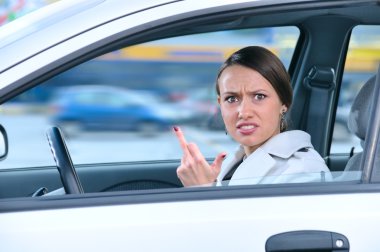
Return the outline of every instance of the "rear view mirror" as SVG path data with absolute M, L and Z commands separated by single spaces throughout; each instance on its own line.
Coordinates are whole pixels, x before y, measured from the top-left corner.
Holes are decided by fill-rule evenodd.
M 8 141 L 7 134 L 3 126 L 0 123 L 0 160 L 4 160 L 8 153 Z

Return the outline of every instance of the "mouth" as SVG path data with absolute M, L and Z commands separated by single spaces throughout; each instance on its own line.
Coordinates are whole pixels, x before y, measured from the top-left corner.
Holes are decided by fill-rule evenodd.
M 254 133 L 258 126 L 258 125 L 251 123 L 242 123 L 237 125 L 238 132 L 239 132 L 244 135 L 249 135 L 253 133 Z

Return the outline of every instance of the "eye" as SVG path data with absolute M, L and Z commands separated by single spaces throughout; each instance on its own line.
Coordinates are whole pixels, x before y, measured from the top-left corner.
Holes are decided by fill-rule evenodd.
M 255 94 L 254 99 L 256 100 L 260 100 L 258 101 L 265 99 L 267 96 L 263 94 L 262 94 L 258 93 L 260 94 Z
M 225 102 L 226 101 L 229 103 L 233 103 L 238 101 L 238 98 L 235 96 L 229 96 L 225 98 Z

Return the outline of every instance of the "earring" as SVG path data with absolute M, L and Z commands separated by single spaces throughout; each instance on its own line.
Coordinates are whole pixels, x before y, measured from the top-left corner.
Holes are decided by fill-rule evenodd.
M 280 121 L 280 132 L 284 132 L 282 131 L 286 130 L 286 122 L 285 118 L 286 112 L 284 111 L 282 111 Z

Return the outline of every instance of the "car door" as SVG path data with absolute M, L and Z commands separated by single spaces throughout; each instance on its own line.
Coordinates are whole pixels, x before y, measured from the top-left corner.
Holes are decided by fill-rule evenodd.
M 9 154 L 7 159 L 1 162 L 0 239 L 2 248 L 7 251 L 129 250 L 146 251 L 215 251 L 307 251 L 324 250 L 377 251 L 379 247 L 376 230 L 380 223 L 377 178 L 379 117 L 380 113 L 378 101 L 374 99 L 368 140 L 364 144 L 365 161 L 358 169 L 356 178 L 313 183 L 273 184 L 181 188 L 175 172 L 182 154 L 172 132 L 162 132 L 154 137 L 128 132 L 124 135 L 83 133 L 79 139 L 67 139 L 67 146 L 86 193 L 79 195 L 48 195 L 41 197 L 25 197 L 23 189 L 37 180 L 39 184 L 55 189 L 61 185 L 42 128 L 51 126 L 47 119 L 37 116 L 39 121 L 29 120 L 46 107 L 28 103 L 25 111 L 33 111 L 14 127 L 7 125 L 11 119 L 20 118 L 9 114 L 20 112 L 20 99 L 35 87 L 48 87 L 54 76 L 100 58 L 121 60 L 127 56 L 125 71 L 133 68 L 132 75 L 141 70 L 142 75 L 127 80 L 124 75 L 119 79 L 135 88 L 154 90 L 158 96 L 170 99 L 183 96 L 203 87 L 213 88 L 213 79 L 207 73 L 216 71 L 227 54 L 240 47 L 261 43 L 281 55 L 292 77 L 295 101 L 291 116 L 293 127 L 308 131 L 312 136 L 314 146 L 327 161 L 335 177 L 339 178 L 349 157 L 346 152 L 342 158 L 330 152 L 332 130 L 344 74 L 344 65 L 352 28 L 361 23 L 379 24 L 379 6 L 372 1 L 332 1 L 286 2 L 242 1 L 205 3 L 201 1 L 177 1 L 154 7 L 143 1 L 134 12 L 125 11 L 124 15 L 104 22 L 35 53 L 3 71 L 0 75 L 3 79 L 1 92 L 2 120 L 9 135 Z M 220 130 L 205 129 L 187 122 L 185 117 L 176 117 L 192 140 L 202 145 L 202 150 L 210 162 L 221 149 L 231 151 L 237 146 Z M 172 186 L 122 187 L 143 177 L 148 181 L 160 181 Z M 111 1 L 103 6 L 95 7 L 89 12 L 112 11 Z M 27 157 L 29 144 L 34 137 L 35 148 L 42 148 Z M 205 77 L 196 83 L 186 77 L 192 75 Z M 115 1 L 114 11 L 122 12 L 120 5 L 126 3 Z M 74 15 L 57 26 L 76 21 Z M 380 84 L 377 78 L 377 85 L 373 92 L 378 97 Z M 323 85 L 306 86 L 309 80 Z M 122 191 L 106 190 L 121 185 Z M 85 20 L 86 12 L 76 15 Z M 28 118 L 30 127 L 22 127 Z M 170 69 L 171 75 L 165 74 L 164 68 Z M 38 38 L 39 33 L 26 39 Z M 210 50 L 220 46 L 221 51 Z M 15 76 L 16 71 L 23 74 Z

